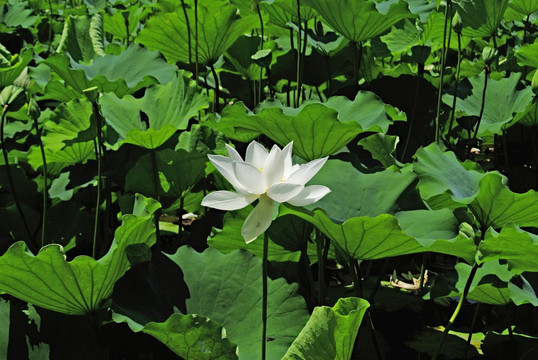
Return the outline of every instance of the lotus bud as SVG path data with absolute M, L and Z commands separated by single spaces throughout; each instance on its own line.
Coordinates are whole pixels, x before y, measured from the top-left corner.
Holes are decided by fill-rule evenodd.
M 491 64 L 497 56 L 498 52 L 497 50 L 491 47 L 488 46 L 484 48 L 482 52 L 482 58 L 486 64 L 487 65 L 491 65 Z
M 456 11 L 453 17 L 452 22 L 452 27 L 454 31 L 458 34 L 461 34 L 462 28 L 463 27 L 462 23 L 462 19 L 458 12 Z
M 29 100 L 28 107 L 28 117 L 33 120 L 34 120 L 38 119 L 41 113 L 40 109 L 36 101 L 33 98 Z

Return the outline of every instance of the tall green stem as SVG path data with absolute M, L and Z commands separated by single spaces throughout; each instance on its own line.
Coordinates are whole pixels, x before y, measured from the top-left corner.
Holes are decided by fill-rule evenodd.
M 414 97 L 411 115 L 409 122 L 408 133 L 406 139 L 405 145 L 403 149 L 401 157 L 401 161 L 405 161 L 405 155 L 406 157 L 408 147 L 414 126 L 416 113 L 416 109 L 418 102 L 420 90 L 421 79 L 423 78 L 424 70 L 424 64 L 419 62 L 418 66 L 418 70 L 416 80 L 415 92 Z
M 262 360 L 266 360 L 266 349 L 267 327 L 267 309 L 268 287 L 267 281 L 268 269 L 268 234 L 266 231 L 264 234 L 263 252 L 262 263 L 262 351 L 261 356 Z
M 297 23 L 298 27 L 297 36 L 297 63 L 296 68 L 297 66 L 296 72 L 297 84 L 296 95 L 294 101 L 294 106 L 297 107 L 299 106 L 299 102 L 301 90 L 301 48 L 302 50 L 301 43 L 301 23 L 300 4 L 300 0 L 296 0 L 297 8 Z
M 36 134 L 38 141 L 41 153 L 43 164 L 43 177 L 44 179 L 42 195 L 42 216 L 41 239 L 41 247 L 43 247 L 45 242 L 46 225 L 47 213 L 47 203 L 48 199 L 47 195 L 48 185 L 48 176 L 46 158 L 44 146 L 41 137 L 41 130 L 39 127 L 37 117 L 34 121 L 34 125 L 36 130 Z
M 263 50 L 264 44 L 264 27 L 262 15 L 260 10 L 259 1 L 256 1 L 256 9 L 260 24 L 260 45 L 259 50 Z M 258 90 L 258 103 L 262 102 L 261 101 L 261 96 L 263 87 L 262 85 L 262 81 L 263 69 L 264 68 L 260 67 L 259 92 Z
M 198 0 L 194 0 L 194 7 L 195 29 L 195 75 L 196 83 L 198 86 L 199 80 L 198 82 L 199 74 L 199 53 L 198 32 Z
M 438 143 L 439 141 L 440 117 L 441 102 L 443 85 L 443 81 L 445 64 L 446 56 L 445 57 L 446 51 L 447 33 L 449 13 L 449 9 L 451 5 L 451 0 L 447 0 L 447 3 L 445 9 L 445 18 L 443 36 L 443 43 L 441 51 L 440 62 L 440 76 L 438 90 L 437 108 L 435 122 L 435 142 Z
M 13 198 L 23 224 L 27 237 L 28 241 L 32 241 L 32 236 L 27 221 L 25 217 L 15 189 L 14 183 L 9 163 L 8 151 L 5 142 L 4 135 L 5 119 L 8 108 L 8 104 L 5 104 L 2 110 L 0 121 L 0 140 L 2 145 L 2 149 L 6 170 L 6 172 L 10 188 L 11 188 Z
M 485 103 L 487 86 L 489 74 L 490 70 L 488 65 L 487 64 L 485 69 L 484 84 L 483 91 L 482 93 L 481 106 L 476 126 L 472 139 L 469 144 L 468 154 L 470 154 L 472 146 L 476 140 L 485 107 Z
M 325 237 L 322 234 L 317 228 L 316 231 L 316 244 L 318 263 L 318 306 L 324 305 L 325 301 L 325 261 L 323 254 L 325 245 L 324 244 Z
M 190 64 L 192 60 L 192 51 L 191 46 L 192 48 L 191 39 L 191 33 L 189 20 L 186 8 L 185 1 L 181 0 L 181 3 L 186 23 L 187 29 L 188 52 L 189 64 Z
M 150 152 L 152 167 L 154 187 L 154 192 L 153 196 L 155 200 L 160 201 L 159 191 L 160 183 L 156 156 L 155 149 L 151 149 Z M 160 238 L 160 229 L 159 222 L 161 211 L 159 208 L 154 215 L 154 223 L 156 231 L 156 238 L 158 242 Z
M 220 99 L 220 83 L 215 69 L 213 64 L 212 63 L 210 67 L 214 79 L 215 91 L 214 89 L 215 96 L 215 100 L 214 109 L 217 114 L 220 110 L 220 103 L 219 105 Z
M 462 359 L 465 360 L 467 359 L 468 351 L 471 345 L 472 336 L 473 334 L 480 307 L 480 303 L 478 302 L 477 302 L 474 313 L 470 328 L 470 331 L 467 340 L 467 346 L 465 349 L 464 355 Z
M 461 64 L 462 58 L 461 39 L 461 35 L 458 31 L 457 33 L 458 47 L 458 58 L 456 75 L 454 89 L 454 93 L 451 113 L 449 125 L 447 133 L 447 141 L 450 137 L 450 133 L 452 129 L 453 123 L 455 117 L 457 97 L 457 92 L 458 88 Z
M 470 289 L 472 283 L 477 271 L 480 266 L 476 262 L 472 268 L 464 288 L 462 296 L 461 296 L 457 305 L 448 323 L 443 332 L 441 341 L 432 360 L 436 360 L 441 353 L 448 334 L 452 327 L 466 299 Z

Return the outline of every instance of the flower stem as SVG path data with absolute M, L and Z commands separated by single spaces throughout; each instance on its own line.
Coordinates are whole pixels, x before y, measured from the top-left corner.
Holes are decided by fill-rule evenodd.
M 5 143 L 4 134 L 5 119 L 8 108 L 8 104 L 5 104 L 2 110 L 0 121 L 0 139 L 2 146 L 2 150 L 6 169 L 6 173 L 8 180 L 12 193 L 13 198 L 23 224 L 27 237 L 28 241 L 32 241 L 32 236 L 27 222 L 17 195 L 15 188 L 9 163 L 8 151 Z
M 297 38 L 297 62 L 296 69 L 297 87 L 294 102 L 294 106 L 297 107 L 299 106 L 300 97 L 301 89 L 301 36 L 301 23 L 300 4 L 300 0 L 296 0 L 297 8 L 297 23 L 298 27 Z
M 325 300 L 325 260 L 323 255 L 324 249 L 324 243 L 326 239 L 318 229 L 316 229 L 316 244 L 318 263 L 318 305 L 320 306 L 324 304 Z
M 455 116 L 456 108 L 457 94 L 460 72 L 460 67 L 462 59 L 461 38 L 461 34 L 457 32 L 458 46 L 458 58 L 456 74 L 454 89 L 454 93 L 452 106 L 452 110 L 446 139 L 449 140 L 450 138 L 450 133 L 452 129 L 453 123 Z
M 445 9 L 445 17 L 443 37 L 443 43 L 441 51 L 440 62 L 440 76 L 438 90 L 437 108 L 435 122 L 435 142 L 437 143 L 439 142 L 440 114 L 442 94 L 443 85 L 443 81 L 445 62 L 446 56 L 448 19 L 449 15 L 449 11 L 452 1 L 448 0 Z
M 480 266 L 479 264 L 475 263 L 472 268 L 464 288 L 463 293 L 448 323 L 443 332 L 441 341 L 432 360 L 436 360 L 440 355 L 447 337 L 448 333 L 452 327 L 466 299 L 470 289 L 472 283 L 477 271 Z
M 154 182 L 154 192 L 153 196 L 155 200 L 160 201 L 159 190 L 160 183 L 158 169 L 156 156 L 155 149 L 151 149 L 150 152 Z M 154 223 L 156 231 L 156 238 L 158 243 L 160 237 L 160 231 L 159 222 L 161 211 L 159 208 L 154 215 Z
M 48 187 L 47 180 L 47 175 L 48 177 L 46 158 L 44 146 L 41 137 L 41 130 L 39 127 L 38 120 L 34 118 L 34 125 L 36 130 L 36 134 L 40 148 L 42 157 L 43 165 L 43 175 L 44 179 L 42 195 L 42 217 L 41 240 L 41 247 L 44 247 L 45 237 L 46 224 L 47 212 L 47 199 L 48 201 L 47 192 Z
M 482 95 L 481 106 L 476 126 L 472 139 L 469 144 L 468 155 L 468 157 L 471 153 L 471 150 L 473 145 L 476 140 L 479 129 L 483 115 L 485 107 L 486 93 L 488 81 L 488 79 L 490 71 L 489 66 L 486 65 L 484 79 L 484 86 Z
M 266 356 L 266 340 L 267 336 L 266 332 L 267 324 L 267 307 L 268 287 L 267 283 L 268 257 L 268 234 L 266 231 L 264 234 L 263 252 L 262 263 L 262 348 L 261 359 L 265 360 Z

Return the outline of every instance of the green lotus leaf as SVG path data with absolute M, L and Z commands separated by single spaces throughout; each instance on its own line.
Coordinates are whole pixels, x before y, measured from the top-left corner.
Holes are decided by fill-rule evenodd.
M 354 99 L 350 100 L 343 96 L 331 96 L 324 104 L 324 105 L 337 111 L 339 120 L 344 123 L 357 122 L 364 131 L 387 132 L 389 127 L 393 122 L 387 118 L 387 105 L 378 97 L 374 93 L 367 91 L 359 91 Z
M 253 15 L 238 18 L 236 7 L 223 0 L 209 0 L 198 4 L 198 60 L 200 64 L 212 64 L 242 35 L 251 31 L 258 23 L 258 19 Z M 149 18 L 144 28 L 137 37 L 136 41 L 143 44 L 150 49 L 158 50 L 164 55 L 168 62 L 174 63 L 178 61 L 185 63 L 195 63 L 195 30 L 194 5 L 192 1 L 185 1 L 188 5 L 186 8 L 188 19 L 187 23 L 182 6 L 178 7 L 175 12 L 161 13 Z
M 207 159 L 206 155 L 198 152 L 188 152 L 184 150 L 177 150 L 165 149 L 154 153 L 157 161 L 157 168 L 160 175 L 160 196 L 171 197 L 175 199 L 180 198 L 186 194 L 183 194 L 204 177 L 204 170 Z M 125 190 L 144 194 L 149 196 L 154 194 L 154 174 L 151 159 L 151 154 L 146 154 L 140 158 L 127 174 L 126 179 Z
M 169 257 L 180 266 L 184 274 L 184 278 L 189 288 L 190 297 L 187 301 L 187 312 L 206 316 L 224 327 L 229 340 L 238 345 L 239 358 L 247 360 L 260 358 L 260 343 L 261 327 L 261 260 L 245 251 L 237 251 L 225 255 L 211 248 L 199 253 L 185 246 Z M 267 359 L 280 360 L 309 318 L 303 297 L 298 294 L 298 285 L 288 283 L 282 277 L 275 280 L 268 279 L 268 303 L 267 336 L 275 340 L 267 342 Z
M 123 40 L 128 36 L 133 36 L 138 28 L 141 21 L 145 19 L 148 14 L 151 13 L 151 9 L 143 4 L 135 2 L 129 5 L 126 10 L 118 11 L 111 15 L 105 13 L 103 19 L 104 31 L 113 35 L 113 36 Z M 124 17 L 127 12 L 127 19 Z
M 534 68 L 538 68 L 538 39 L 534 39 L 536 40 L 531 44 L 524 44 L 520 49 L 515 52 L 515 55 L 518 60 L 518 64 L 522 66 L 529 66 Z
M 91 126 L 92 105 L 86 98 L 78 98 L 58 106 L 50 117 L 44 124 L 44 134 L 42 141 L 48 151 L 57 152 L 66 146 L 76 142 L 80 142 L 92 140 L 97 136 L 95 126 Z
M 454 8 L 454 11 L 458 11 L 462 19 L 463 26 L 462 35 L 470 37 L 487 37 L 492 35 L 497 29 L 502 19 L 509 2 L 509 0 L 497 0 L 493 1 L 487 0 L 454 0 L 453 4 Z
M 186 128 L 190 119 L 203 109 L 209 106 L 207 96 L 201 94 L 194 81 L 185 76 L 183 72 L 179 72 L 167 85 L 156 85 L 147 89 L 143 97 L 138 99 L 130 95 L 120 98 L 114 94 L 103 94 L 99 100 L 105 120 L 119 135 L 119 143 L 130 143 L 150 149 L 157 148 L 172 136 L 176 130 Z M 144 112 L 148 119 L 148 126 L 142 121 L 140 112 Z
M 80 315 L 87 314 L 98 309 L 104 299 L 108 298 L 112 292 L 114 284 L 129 268 L 129 263 L 125 253 L 125 248 L 131 244 L 144 243 L 150 246 L 155 242 L 153 222 L 152 216 L 138 217 L 131 215 L 126 215 L 123 219 L 123 224 L 116 230 L 114 242 L 107 254 L 98 260 L 85 255 L 79 256 L 71 261 L 67 262 L 62 246 L 55 244 L 51 244 L 44 247 L 35 256 L 28 251 L 24 242 L 20 241 L 12 245 L 5 254 L 0 257 L 0 291 L 7 293 L 35 305 L 51 310 L 70 315 Z
M 528 303 L 538 306 L 538 299 L 532 288 L 526 279 L 517 275 L 508 269 L 507 264 L 500 264 L 498 260 L 483 263 L 476 273 L 471 284 L 468 296 L 468 300 L 478 301 L 482 303 L 494 305 L 504 305 L 509 304 L 512 300 L 517 306 Z M 471 271 L 471 266 L 463 263 L 459 263 L 455 267 L 458 274 L 458 279 L 455 285 L 457 292 L 447 296 L 455 296 L 462 293 Z M 518 278 L 523 284 L 522 289 L 513 282 Z
M 70 59 L 64 54 L 56 54 L 43 61 L 70 86 L 82 95 L 84 89 L 96 86 L 103 92 L 113 92 L 120 98 L 152 84 L 159 83 L 167 83 L 172 80 L 175 74 L 175 67 L 166 63 L 156 51 L 150 51 L 134 43 L 119 55 L 108 55 L 96 58 L 91 65 L 81 65 Z
M 538 11 L 538 0 L 512 0 L 509 4 L 508 6 L 521 13 L 528 16 L 529 15 L 533 14 L 534 12 Z
M 488 134 L 500 134 L 507 124 L 513 120 L 514 114 L 524 111 L 533 98 L 531 87 L 527 87 L 520 90 L 516 90 L 521 74 L 519 73 L 511 73 L 509 77 L 498 80 L 488 79 L 483 113 L 478 132 L 478 137 Z M 482 105 L 482 100 L 484 85 L 484 71 L 478 76 L 469 79 L 472 89 L 472 94 L 464 98 L 459 98 L 457 103 L 458 109 L 464 112 L 468 115 L 479 116 Z M 453 99 L 452 95 L 445 94 L 442 101 L 451 106 Z
M 394 167 L 379 172 L 366 174 L 359 171 L 349 163 L 339 160 L 328 160 L 319 172 L 310 180 L 310 184 L 325 185 L 331 189 L 330 193 L 314 204 L 307 206 L 308 209 L 321 208 L 335 221 L 344 221 L 352 217 L 365 216 L 375 216 L 386 213 L 394 213 L 397 209 L 397 200 L 416 178 L 415 174 L 409 171 L 401 171 Z
M 229 360 L 238 359 L 236 352 L 236 346 L 227 338 L 225 329 L 220 325 L 206 317 L 198 315 L 190 315 L 172 314 L 164 323 L 151 322 L 145 325 L 141 331 L 150 335 L 156 338 L 171 349 L 174 353 L 186 359 L 213 360 Z
M 7 66 L 3 66 L 3 63 L 0 67 L 0 88 L 4 88 L 12 84 L 32 60 L 33 55 L 31 50 L 23 50 L 20 55 L 8 56 L 8 62 Z M 3 50 L 8 51 L 0 44 L 0 51 Z
M 282 203 L 280 215 L 291 214 L 302 218 L 310 222 L 325 234 L 342 254 L 348 258 L 358 260 L 370 260 L 415 253 L 427 252 L 429 251 L 462 257 L 469 262 L 473 262 L 475 251 L 473 239 L 461 235 L 448 239 L 433 239 L 425 237 L 419 240 L 407 235 L 400 225 L 398 220 L 394 215 L 382 214 L 375 217 L 353 217 L 340 224 L 335 223 L 321 210 L 308 211 L 288 205 Z M 423 220 L 424 224 L 430 221 L 436 224 L 426 225 L 430 228 L 437 227 L 443 228 L 448 212 L 439 216 L 427 217 Z M 412 229 L 413 221 L 407 221 L 404 225 L 410 229 L 410 234 L 418 231 Z M 418 213 L 420 217 L 424 218 L 424 214 Z
M 408 4 L 403 0 L 378 2 L 367 0 L 335 0 L 330 2 L 322 0 L 304 0 L 303 3 L 313 8 L 322 16 L 323 20 L 339 33 L 350 41 L 357 43 L 370 39 L 382 34 L 402 19 L 417 17 L 409 11 Z
M 382 133 L 375 133 L 362 139 L 357 144 L 362 147 L 371 153 L 373 159 L 377 160 L 386 168 L 391 166 L 400 164 L 393 155 L 396 149 L 396 145 L 398 141 L 398 137 L 396 136 L 387 135 Z
M 275 0 L 271 3 L 264 1 L 260 2 L 260 6 L 264 13 L 269 14 L 269 21 L 273 24 L 286 29 L 291 28 L 290 24 L 297 23 L 297 5 L 296 0 Z M 315 11 L 310 7 L 306 6 L 301 6 L 300 8 L 301 22 L 306 21 L 315 17 L 316 15 Z
M 402 27 L 392 27 L 391 31 L 387 34 L 380 36 L 380 38 L 387 46 L 390 51 L 395 54 L 402 52 L 406 52 L 414 45 L 418 44 L 421 39 L 421 31 L 416 27 L 414 23 L 406 19 L 404 22 Z
M 479 249 L 478 258 L 479 262 L 488 262 L 494 260 L 506 260 L 509 270 L 515 273 L 520 274 L 526 271 L 538 272 L 538 235 L 533 234 L 520 229 L 515 225 L 511 224 L 504 227 L 499 233 L 492 229 L 488 230 L 484 239 L 479 245 Z
M 353 350 L 356 337 L 361 323 L 369 305 L 366 300 L 358 298 L 340 298 L 333 308 L 326 306 L 316 307 L 313 312 L 309 320 L 299 335 L 288 350 L 282 359 L 285 360 L 316 360 L 339 359 L 350 359 Z
M 469 207 L 485 230 L 489 227 L 497 228 L 501 228 L 510 223 L 514 223 L 523 226 L 538 227 L 538 192 L 531 190 L 522 194 L 512 193 L 504 183 L 504 177 L 497 173 L 487 173 L 480 182 L 480 190 L 472 202 Z
M 465 169 L 470 165 L 460 163 L 453 152 L 442 152 L 437 144 L 433 143 L 426 147 L 417 150 L 413 167 L 414 171 L 418 174 L 420 179 L 419 188 L 422 198 L 428 201 L 447 192 L 454 201 L 463 204 L 467 204 L 471 202 L 479 190 L 479 182 L 485 175 L 475 170 L 469 170 Z
M 336 111 L 320 103 L 307 104 L 299 109 L 287 108 L 278 103 L 271 107 L 267 106 L 254 115 L 244 106 L 242 101 L 223 109 L 220 121 L 207 121 L 202 123 L 223 133 L 230 138 L 245 142 L 251 141 L 261 134 L 266 135 L 278 144 L 284 146 L 294 140 L 294 153 L 306 160 L 311 160 L 333 154 L 352 140 L 355 136 L 363 131 L 360 125 L 353 121 L 345 123 L 338 120 Z
M 47 163 L 47 172 L 51 175 L 59 175 L 63 169 L 69 166 L 82 163 L 82 164 L 89 160 L 95 159 L 95 146 L 94 141 L 88 141 L 84 142 L 77 142 L 67 146 L 57 151 L 52 151 L 45 147 L 45 156 Z M 43 160 L 40 148 L 37 146 L 31 146 L 28 156 L 28 163 L 36 170 L 43 166 Z
M 38 17 L 31 14 L 34 12 L 30 9 L 26 8 L 27 3 L 22 1 L 18 2 L 13 1 L 8 3 L 0 9 L 0 23 L 2 23 L 9 27 L 15 28 L 16 27 L 21 27 L 26 29 L 33 26 Z
M 105 56 L 104 49 L 104 39 L 102 33 L 102 17 L 99 13 L 92 16 L 71 16 L 65 17 L 64 27 L 61 40 L 56 52 L 66 51 L 71 57 L 75 61 L 79 63 L 89 63 L 98 56 Z
M 523 112 L 517 114 L 514 118 L 513 122 L 518 123 L 522 125 L 530 127 L 534 127 L 538 126 L 538 101 L 534 100 L 527 107 Z

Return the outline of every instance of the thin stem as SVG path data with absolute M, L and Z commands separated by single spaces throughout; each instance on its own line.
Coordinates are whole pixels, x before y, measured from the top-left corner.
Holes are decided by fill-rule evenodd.
M 300 4 L 300 0 L 296 0 L 297 8 L 297 19 L 298 17 L 297 23 L 298 27 L 297 36 L 297 65 L 296 74 L 297 90 L 294 99 L 294 106 L 297 107 L 299 106 L 300 93 L 301 79 L 301 23 Z
M 256 9 L 260 23 L 260 50 L 263 50 L 264 42 L 264 27 L 263 20 L 259 5 L 259 2 L 256 2 Z M 263 69 L 264 68 L 260 67 L 260 75 L 258 97 L 258 103 L 262 102 L 261 101 L 262 87 L 262 81 Z
M 154 186 L 154 192 L 153 197 L 158 201 L 160 201 L 159 191 L 160 183 L 156 156 L 155 149 L 151 149 L 150 152 L 152 167 Z M 159 222 L 161 211 L 159 208 L 154 215 L 154 223 L 156 231 L 156 238 L 158 242 L 160 238 L 160 231 Z
M 304 90 L 302 86 L 302 81 L 304 69 L 304 60 L 306 56 L 307 45 L 308 35 L 307 30 L 308 26 L 308 22 L 309 21 L 305 20 L 303 26 L 304 32 L 304 36 L 302 40 L 302 50 L 300 54 L 300 62 L 301 66 L 300 73 L 298 88 L 298 106 L 300 105 L 301 101 L 305 98 L 304 94 Z M 301 98 L 302 95 L 302 100 Z
M 377 338 L 375 331 L 375 329 L 372 318 L 370 309 L 367 309 L 367 314 L 369 326 L 371 330 L 371 334 L 375 351 L 376 352 L 376 356 L 378 360 L 383 360 L 383 358 Z
M 102 120 L 97 103 L 96 101 L 92 101 L 92 108 L 93 114 L 96 120 L 97 136 L 97 142 L 94 138 L 94 144 L 96 156 L 97 166 L 97 194 L 95 214 L 94 231 L 93 235 L 92 252 L 92 257 L 96 258 L 96 251 L 97 237 L 99 226 L 99 218 L 101 199 L 102 171 L 102 148 L 103 144 L 102 135 Z
M 435 142 L 438 143 L 439 141 L 440 117 L 441 102 L 443 85 L 444 70 L 445 64 L 446 41 L 447 35 L 448 19 L 449 9 L 452 1 L 448 0 L 445 9 L 445 16 L 443 36 L 443 42 L 440 59 L 441 60 L 440 67 L 440 76 L 438 90 L 437 108 L 436 112 L 435 125 Z
M 41 247 L 43 247 L 45 242 L 45 235 L 47 212 L 47 203 L 48 199 L 47 195 L 48 183 L 47 184 L 48 176 L 46 158 L 44 146 L 41 137 L 41 130 L 39 127 L 38 120 L 34 118 L 34 125 L 36 130 L 36 134 L 38 141 L 41 153 L 43 164 L 43 173 L 44 181 L 42 195 L 42 216 L 41 239 Z
M 97 142 L 94 138 L 94 150 L 96 154 L 97 168 L 97 195 L 95 212 L 94 229 L 93 233 L 92 252 L 92 257 L 96 257 L 96 248 L 97 238 L 99 223 L 99 214 L 101 199 L 101 180 L 102 176 L 101 169 L 101 155 L 100 151 L 101 151 L 99 144 L 100 142 L 98 138 Z M 99 135 L 99 129 L 98 132 Z
M 324 237 L 320 231 L 316 228 L 316 244 L 318 263 L 318 305 L 323 305 L 325 301 L 325 264 L 323 255 L 324 245 Z
M 198 46 L 199 48 L 198 37 L 198 0 L 194 0 L 194 7 L 195 27 L 195 75 L 196 83 L 198 86 L 199 68 L 199 51 Z
M 191 33 L 188 15 L 187 13 L 186 6 L 184 0 L 181 0 L 181 3 L 185 19 L 187 28 L 187 34 L 188 48 L 188 52 L 189 64 L 191 63 L 192 59 L 192 51 L 191 46 L 192 48 L 191 39 Z
M 461 34 L 457 32 L 458 48 L 458 58 L 456 75 L 454 89 L 454 94 L 453 98 L 452 109 L 450 119 L 447 135 L 447 141 L 450 137 L 450 133 L 452 130 L 453 122 L 455 117 L 457 97 L 457 93 L 459 81 L 460 71 L 460 67 L 462 59 L 461 38 Z
M 349 269 L 352 276 L 354 292 L 356 297 L 361 297 L 362 293 L 362 288 L 360 280 L 359 271 L 357 261 L 351 258 L 349 261 Z
M 404 161 L 412 133 L 415 121 L 416 112 L 416 108 L 418 103 L 420 89 L 421 79 L 423 77 L 424 69 L 424 64 L 418 64 L 418 74 L 417 72 L 415 91 L 412 109 L 411 116 L 409 120 L 409 124 L 408 131 L 404 148 L 402 152 L 401 161 Z
M 214 94 L 215 92 L 215 101 L 214 108 L 217 113 L 220 111 L 220 103 L 219 105 L 220 99 L 220 85 L 218 77 L 215 69 L 213 64 L 211 64 L 210 68 L 214 79 L 215 87 Z
M 6 170 L 6 174 L 8 179 L 9 185 L 11 189 L 13 198 L 23 224 L 28 240 L 28 241 L 32 241 L 32 236 L 27 222 L 25 217 L 15 189 L 14 183 L 9 163 L 8 151 L 5 142 L 4 135 L 5 119 L 8 108 L 8 104 L 5 104 L 2 110 L 0 121 L 0 140 L 2 144 L 2 150 L 5 163 Z
M 262 357 L 261 355 L 262 360 L 265 360 L 266 356 L 267 320 L 267 307 L 268 287 L 267 283 L 268 263 L 268 234 L 266 231 L 264 234 L 263 252 L 262 263 Z
M 463 360 L 467 360 L 468 351 L 471 345 L 472 336 L 474 331 L 474 329 L 478 315 L 480 306 L 480 302 L 477 302 L 474 313 L 470 328 L 470 332 L 467 339 L 467 345 L 465 349 Z
M 442 350 L 447 337 L 448 333 L 452 327 L 466 299 L 470 289 L 470 287 L 478 269 L 481 266 L 475 263 L 472 268 L 466 283 L 464 289 L 463 293 L 448 323 L 443 332 L 441 341 L 434 356 L 431 360 L 436 360 L 441 353 Z
M 380 287 L 381 283 L 382 280 L 385 275 L 385 272 L 388 265 L 389 259 L 390 258 L 385 258 L 382 265 L 378 278 L 377 278 L 375 286 L 372 291 L 369 298 L 368 297 L 368 301 L 370 304 L 374 303 L 375 297 Z
M 470 154 L 472 146 L 476 140 L 478 132 L 482 118 L 485 106 L 486 93 L 489 74 L 489 68 L 487 65 L 485 70 L 484 85 L 484 89 L 483 87 L 481 106 L 478 119 L 475 130 L 473 136 L 473 137 L 469 145 L 469 149 L 468 154 Z
M 50 11 L 49 18 L 49 26 L 48 39 L 48 43 L 47 54 L 49 54 L 49 56 L 51 52 L 52 34 L 52 12 L 53 14 L 52 4 L 51 0 L 48 0 L 49 8 L 49 13 Z

